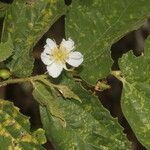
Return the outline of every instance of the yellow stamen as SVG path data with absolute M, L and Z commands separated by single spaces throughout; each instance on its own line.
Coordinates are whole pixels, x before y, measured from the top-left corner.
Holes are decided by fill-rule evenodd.
M 58 47 L 54 49 L 52 55 L 54 57 L 55 61 L 57 61 L 59 63 L 65 63 L 68 56 L 68 52 L 65 48 L 59 47 L 58 49 Z

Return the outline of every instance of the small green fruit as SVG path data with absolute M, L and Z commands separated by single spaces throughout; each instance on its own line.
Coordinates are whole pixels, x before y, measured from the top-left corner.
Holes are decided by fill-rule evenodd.
M 9 78 L 10 78 L 11 74 L 11 72 L 9 70 L 5 69 L 0 69 L 0 78 L 4 79 L 5 80 Z

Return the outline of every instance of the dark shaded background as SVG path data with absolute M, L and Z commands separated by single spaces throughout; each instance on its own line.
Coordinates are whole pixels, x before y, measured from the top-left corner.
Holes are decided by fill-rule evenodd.
M 120 124 L 124 129 L 123 131 L 127 136 L 128 139 L 132 142 L 132 146 L 133 150 L 145 150 L 145 149 L 137 139 L 126 119 L 123 114 L 121 108 L 120 99 L 121 101 L 122 86 L 122 82 L 118 80 L 118 79 L 111 75 L 110 75 L 106 78 L 101 80 L 107 81 L 111 86 L 111 88 L 102 92 L 95 91 L 100 101 L 103 105 L 104 107 L 108 109 L 113 117 L 117 117 Z M 38 106 L 37 102 L 34 99 L 31 93 L 32 91 L 32 87 L 28 83 L 24 84 L 19 84 L 9 85 L 6 87 L 1 87 L 0 90 L 0 98 L 4 98 L 13 101 L 16 106 L 19 107 L 21 112 L 26 115 L 31 117 L 30 118 L 31 126 L 33 130 L 42 127 Z M 131 50 L 133 51 L 134 55 L 139 56 L 143 53 L 144 53 L 144 42 L 145 40 L 148 36 L 150 32 L 150 20 L 146 21 L 144 25 L 137 30 L 135 30 L 129 33 L 117 42 L 112 45 L 111 50 L 111 55 L 114 62 L 112 66 L 112 70 L 119 70 L 118 59 L 122 57 L 123 54 Z M 62 38 L 65 38 L 65 16 L 62 16 L 48 31 L 40 40 L 34 48 L 33 53 L 34 58 L 36 59 L 35 61 L 35 65 L 33 73 L 33 75 L 44 73 L 46 71 L 44 66 L 40 59 L 40 54 L 43 50 L 43 47 L 45 43 L 46 38 L 49 37 L 53 39 L 55 39 L 58 44 L 61 42 Z M 45 147 L 49 150 L 54 150 L 54 149 L 52 145 L 49 141 L 45 144 Z M 14 0 L 0 0 L 0 1 L 8 3 L 10 3 Z M 0 30 L 1 32 L 3 19 L 0 19 Z M 69 5 L 71 2 L 71 0 L 65 0 L 66 5 Z M 90 90 L 94 92 L 94 88 L 91 88 L 87 90 Z

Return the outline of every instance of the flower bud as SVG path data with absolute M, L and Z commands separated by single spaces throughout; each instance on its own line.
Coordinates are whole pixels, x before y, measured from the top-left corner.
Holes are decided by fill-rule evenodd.
M 5 80 L 9 78 L 11 76 L 11 72 L 7 69 L 0 69 L 0 78 L 4 79 Z

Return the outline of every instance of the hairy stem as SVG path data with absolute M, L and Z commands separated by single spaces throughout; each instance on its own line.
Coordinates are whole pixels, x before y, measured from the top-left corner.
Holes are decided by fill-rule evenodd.
M 4 81 L 0 82 L 0 87 L 5 86 L 7 86 L 9 84 L 21 83 L 25 82 L 29 82 L 33 81 L 40 80 L 47 78 L 49 76 L 46 74 L 41 74 L 43 75 L 38 75 L 30 77 L 23 78 L 19 78 L 11 79 Z

